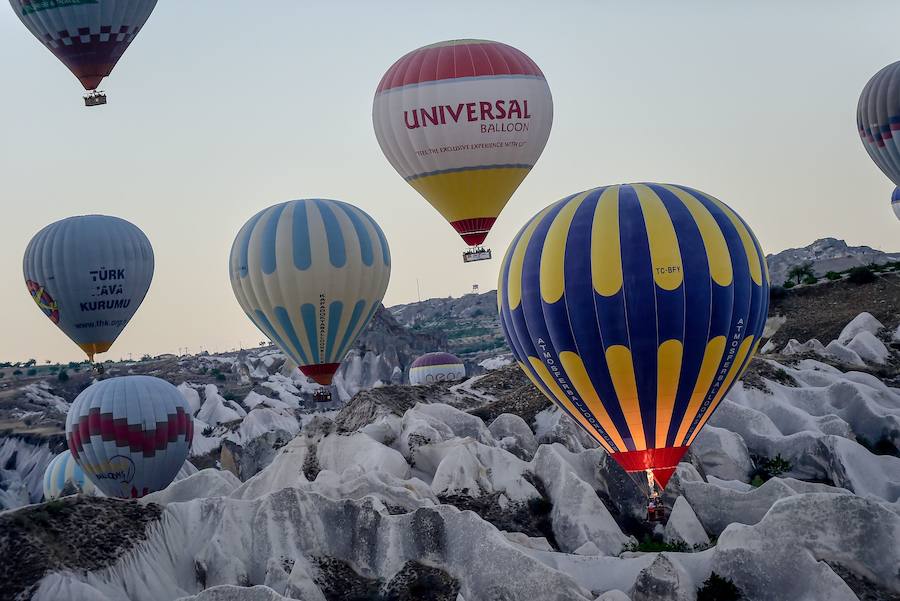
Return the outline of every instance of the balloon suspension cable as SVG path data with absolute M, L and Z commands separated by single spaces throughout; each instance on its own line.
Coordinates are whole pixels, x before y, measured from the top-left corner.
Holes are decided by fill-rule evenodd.
M 86 107 L 98 106 L 107 104 L 107 98 L 104 92 L 94 89 L 96 90 L 90 90 L 88 94 L 83 97 Z

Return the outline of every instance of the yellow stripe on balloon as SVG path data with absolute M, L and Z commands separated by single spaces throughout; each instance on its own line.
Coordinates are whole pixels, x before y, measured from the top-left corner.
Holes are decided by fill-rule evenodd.
M 414 188 L 449 222 L 485 217 L 497 217 L 521 183 L 530 171 L 530 167 L 495 167 L 497 168 L 471 169 L 434 174 L 416 178 L 409 181 L 410 185 Z
M 691 214 L 697 225 L 703 240 L 711 275 L 714 281 L 721 286 L 727 286 L 732 283 L 733 273 L 731 258 L 724 235 L 715 219 L 702 203 L 690 194 L 679 188 L 669 185 L 663 185 L 662 187 L 673 193 L 685 206 Z
M 683 356 L 683 346 L 680 341 L 672 339 L 663 342 L 658 348 L 657 377 L 657 409 L 655 438 L 656 436 L 655 448 L 661 448 L 666 447 L 667 435 L 671 421 L 674 404 L 679 382 Z
M 593 385 L 582 360 L 578 354 L 570 351 L 563 351 L 558 355 L 566 373 L 582 400 L 612 440 L 618 451 L 626 451 L 627 447 L 607 412 Z
M 616 294 L 621 290 L 623 281 L 619 221 L 619 186 L 610 186 L 602 192 L 596 206 L 592 226 L 591 251 L 591 259 L 592 279 L 594 288 L 600 295 L 608 297 Z
M 508 279 L 506 289 L 510 311 L 514 310 L 519 306 L 521 299 L 523 268 L 525 253 L 528 245 L 535 230 L 545 215 L 558 203 L 554 203 L 545 209 L 529 222 L 516 244 L 512 250 L 509 262 Z
M 643 450 L 647 448 L 640 408 L 633 362 L 630 349 L 622 345 L 613 345 L 606 349 L 606 359 L 610 376 L 621 408 L 629 429 L 636 450 Z
M 753 337 L 751 336 L 743 340 L 738 350 L 735 358 L 724 381 L 722 383 L 714 399 L 702 417 L 687 443 L 687 446 L 691 444 L 717 407 L 735 379 L 739 372 L 749 351 L 753 344 Z
M 665 290 L 674 290 L 682 284 L 683 278 L 683 268 L 677 236 L 670 216 L 662 201 L 654 191 L 644 184 L 635 184 L 632 188 L 636 191 L 643 215 L 648 239 L 655 284 Z
M 689 403 L 675 439 L 675 444 L 680 445 L 679 441 L 683 441 L 691 424 L 711 387 L 725 349 L 726 340 L 725 336 L 716 336 L 707 343 L 702 362 Z
M 728 217 L 737 231 L 741 239 L 745 252 L 751 276 L 755 284 L 761 285 L 762 281 L 762 268 L 761 263 L 765 262 L 764 257 L 761 257 L 754 242 L 754 240 L 748 229 L 732 210 L 726 205 L 714 197 L 701 192 L 704 196 L 719 207 Z
M 579 194 L 564 204 L 553 220 L 545 238 L 541 254 L 540 269 L 540 287 L 542 299 L 548 303 L 555 303 L 563 296 L 565 285 L 565 268 L 566 244 L 570 227 L 575 213 L 590 191 Z
M 585 429 L 588 433 L 609 452 L 613 452 L 602 436 L 587 419 L 574 405 L 569 398 L 562 390 L 545 365 L 539 359 L 529 356 L 528 358 L 531 365 L 540 378 L 544 385 L 555 397 Z M 537 387 L 537 383 L 534 379 L 529 370 L 524 370 L 531 380 Z

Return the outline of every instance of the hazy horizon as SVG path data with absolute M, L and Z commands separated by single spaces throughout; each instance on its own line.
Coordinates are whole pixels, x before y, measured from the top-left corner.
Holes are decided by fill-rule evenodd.
M 382 226 L 392 250 L 393 270 L 385 306 L 410 302 L 422 298 L 462 296 L 477 282 L 484 292 L 495 288 L 500 259 L 514 233 L 536 212 L 557 199 L 594 186 L 634 181 L 674 182 L 698 188 L 728 203 L 752 226 L 767 255 L 829 237 L 890 252 L 900 251 L 897 222 L 888 205 L 893 186 L 870 160 L 855 131 L 856 99 L 875 71 L 900 57 L 883 25 L 900 15 L 900 5 L 881 0 L 852 5 L 836 2 L 679 3 L 647 2 L 639 6 L 610 2 L 456 3 L 453 10 L 404 1 L 385 7 L 361 2 L 324 7 L 274 0 L 263 11 L 256 5 L 198 0 L 188 5 L 160 2 L 143 31 L 103 86 L 111 104 L 87 110 L 77 80 L 36 41 L 9 9 L 0 9 L 0 62 L 9 92 L 0 98 L 5 131 L 0 149 L 5 212 L 0 240 L 0 308 L 8 318 L 0 342 L 0 360 L 81 360 L 81 351 L 35 307 L 23 284 L 22 255 L 30 238 L 48 223 L 76 214 L 103 213 L 128 219 L 147 233 L 156 254 L 156 275 L 143 305 L 105 359 L 175 352 L 180 348 L 216 350 L 255 346 L 263 337 L 242 312 L 231 291 L 226 265 L 231 242 L 244 221 L 263 208 L 293 198 L 323 197 L 345 200 L 368 212 Z M 464 246 L 450 226 L 392 169 L 376 143 L 371 120 L 372 97 L 383 72 L 405 52 L 440 40 L 469 37 L 493 39 L 521 48 L 542 67 L 554 96 L 554 125 L 544 154 L 502 214 L 487 241 L 495 260 L 463 266 L 460 256 Z

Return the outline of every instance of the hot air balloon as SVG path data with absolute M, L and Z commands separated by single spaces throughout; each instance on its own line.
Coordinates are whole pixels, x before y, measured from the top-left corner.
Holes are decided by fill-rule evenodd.
M 44 500 L 51 500 L 69 494 L 82 493 L 88 495 L 101 495 L 92 482 L 88 480 L 81 468 L 73 458 L 69 450 L 65 450 L 52 459 L 46 469 L 43 480 Z
M 410 384 L 415 385 L 431 384 L 438 382 L 459 380 L 465 378 L 466 372 L 464 363 L 457 357 L 449 353 L 441 352 L 432 352 L 419 357 L 410 365 L 409 378 Z
M 90 215 L 67 218 L 46 226 L 32 238 L 25 252 L 23 268 L 27 289 L 42 312 L 84 351 L 92 362 L 95 354 L 107 352 L 142 303 L 150 285 L 154 269 L 154 256 L 149 240 L 137 226 L 117 217 Z
M 336 200 L 306 199 L 281 203 L 257 213 L 239 231 L 231 249 L 229 270 L 232 288 L 239 303 L 252 322 L 299 366 L 301 372 L 323 386 L 328 386 L 346 354 L 381 304 L 390 276 L 390 251 L 382 230 L 370 216 L 353 205 Z
M 373 106 L 373 120 L 376 137 L 389 162 L 451 225 L 471 248 L 463 255 L 466 262 L 490 258 L 490 251 L 480 248 L 497 217 L 541 155 L 550 133 L 553 111 L 550 89 L 539 67 L 524 53 L 506 44 L 483 40 L 453 40 L 430 45 L 406 54 L 387 70 L 377 88 Z
M 69 410 L 66 422 L 66 433 L 69 450 L 90 481 L 107 496 L 123 498 L 138 498 L 167 487 L 185 464 L 193 437 L 193 424 L 189 406 L 180 393 L 173 385 L 161 379 L 148 376 L 125 376 L 104 380 L 93 384 L 78 395 Z
M 106 95 L 96 90 L 103 78 L 108 76 L 149 17 L 158 0 L 9 0 L 15 13 L 33 35 L 43 44 L 74 74 L 89 93 L 85 98 L 86 107 L 106 104 Z
M 896 217 L 900 220 L 900 188 L 895 188 L 894 192 L 892 193 L 891 202 L 892 209 Z
M 883 68 L 870 79 L 863 89 L 859 99 L 857 111 L 857 127 L 866 151 L 878 167 L 896 186 L 900 186 L 900 60 Z M 892 195 L 892 206 L 899 219 L 900 209 L 897 204 L 897 188 Z
M 647 183 L 596 188 L 564 198 L 531 218 L 514 239 L 502 263 L 497 292 L 501 325 L 519 365 L 536 387 L 583 427 L 627 472 L 645 472 L 651 492 L 655 495 L 655 483 L 664 488 L 682 456 L 728 391 L 741 376 L 758 347 L 767 314 L 769 283 L 764 254 L 748 225 L 731 209 L 710 195 L 682 186 Z

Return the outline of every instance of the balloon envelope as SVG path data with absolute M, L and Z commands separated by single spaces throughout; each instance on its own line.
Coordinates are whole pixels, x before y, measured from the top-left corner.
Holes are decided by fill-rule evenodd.
M 161 379 L 148 376 L 125 376 L 96 382 L 78 395 L 69 410 L 66 422 L 66 432 L 69 449 L 89 480 L 107 496 L 123 498 L 138 498 L 162 489 L 171 483 L 187 459 L 193 436 L 193 424 L 189 406 L 180 393 L 173 385 Z
M 56 56 L 79 80 L 87 91 L 96 89 L 104 77 L 108 76 L 149 17 L 158 0 L 10 0 L 13 10 L 30 32 Z
M 453 40 L 426 46 L 403 56 L 385 73 L 376 91 L 373 106 L 373 119 L 376 137 L 389 162 L 454 228 L 469 246 L 481 244 L 504 206 L 538 160 L 549 137 L 553 114 L 552 98 L 549 87 L 539 67 L 525 53 L 505 44 L 483 40 Z
M 444 381 L 453 381 L 465 378 L 466 372 L 464 363 L 457 357 L 449 353 L 439 352 L 433 352 L 420 356 L 411 364 L 409 374 L 410 384 L 415 385 L 429 384 Z
M 310 199 L 291 201 L 273 206 L 256 214 L 240 230 L 232 246 L 229 265 L 231 283 L 238 302 L 254 324 L 297 364 L 302 372 L 321 384 L 328 385 L 347 352 L 379 307 L 386 291 L 390 275 L 390 251 L 382 230 L 370 216 L 353 205 L 335 200 Z
M 895 62 L 883 68 L 870 79 L 864 87 L 858 101 L 857 116 L 857 127 L 865 149 L 878 167 L 896 186 L 900 186 L 900 62 Z
M 523 227 L 511 244 L 501 267 L 498 290 L 501 325 L 519 365 L 536 387 L 573 418 L 628 471 L 651 470 L 659 485 L 664 487 L 684 453 L 732 385 L 739 379 L 757 348 L 767 314 L 769 284 L 764 255 L 750 229 L 730 208 L 712 197 L 684 186 L 636 184 L 598 188 L 570 196 L 544 209 Z
M 891 200 L 891 206 L 894 213 L 897 218 L 900 219 L 900 188 L 895 188 Z
M 72 456 L 69 450 L 65 450 L 52 459 L 46 469 L 43 481 L 44 500 L 49 500 L 58 498 L 66 492 L 90 495 L 101 494 L 87 477 Z
M 149 289 L 154 269 L 154 255 L 149 241 L 142 231 L 134 225 L 117 217 L 90 215 L 67 218 L 49 225 L 38 232 L 29 243 L 24 255 L 23 268 L 27 289 L 42 312 L 85 352 L 92 361 L 95 353 L 102 353 L 108 350 L 136 312 Z

